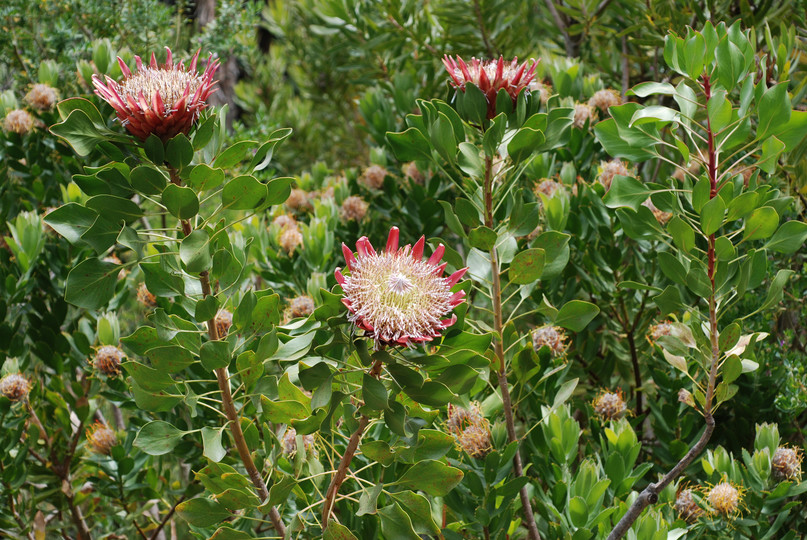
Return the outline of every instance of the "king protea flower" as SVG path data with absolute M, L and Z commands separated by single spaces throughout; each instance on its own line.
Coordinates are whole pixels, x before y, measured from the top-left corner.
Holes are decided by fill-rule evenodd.
M 358 239 L 356 256 L 344 243 L 342 247 L 350 275 L 345 276 L 338 267 L 334 275 L 344 291 L 343 302 L 350 312 L 349 318 L 353 323 L 375 339 L 377 348 L 384 345 L 401 345 L 410 346 L 416 343 L 430 341 L 444 329 L 455 323 L 458 318 L 454 314 L 448 319 L 443 318 L 464 301 L 465 291 L 451 292 L 451 288 L 459 282 L 467 268 L 456 271 L 449 277 L 442 276 L 447 263 L 439 264 L 445 249 L 441 244 L 427 260 L 423 260 L 425 237 L 421 237 L 412 248 L 409 244 L 399 250 L 399 228 L 393 227 L 390 231 L 385 250 L 377 254 L 367 237 Z
M 459 55 L 455 59 L 447 55 L 442 60 L 451 78 L 451 85 L 464 92 L 466 83 L 472 83 L 476 86 L 485 94 L 488 106 L 486 118 L 491 119 L 496 115 L 496 100 L 499 90 L 504 89 L 509 95 L 515 105 L 519 92 L 530 84 L 534 78 L 537 62 L 533 61 L 531 66 L 527 68 L 529 62 L 525 61 L 520 66 L 516 58 L 509 62 L 505 62 L 501 56 L 498 60 L 484 61 L 472 57 L 470 64 L 466 64 Z
M 153 53 L 149 65 L 144 66 L 140 57 L 135 55 L 137 72 L 133 73 L 119 56 L 118 61 L 125 78 L 119 83 L 106 76 L 106 85 L 98 75 L 92 75 L 96 93 L 114 108 L 120 121 L 130 133 L 144 141 L 153 133 L 165 142 L 179 133 L 187 133 L 203 109 L 208 106 L 206 100 L 215 89 L 213 78 L 219 61 L 209 58 L 203 74 L 197 73 L 198 50 L 191 60 L 189 68 L 185 68 L 183 62 L 174 65 L 171 50 L 166 46 L 167 56 L 166 63 L 159 66 Z

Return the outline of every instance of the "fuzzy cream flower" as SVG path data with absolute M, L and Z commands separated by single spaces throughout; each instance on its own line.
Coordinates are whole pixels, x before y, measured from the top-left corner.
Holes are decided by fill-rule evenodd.
M 611 183 L 614 177 L 618 175 L 623 176 L 634 176 L 633 172 L 628 167 L 626 163 L 617 158 L 607 162 L 601 162 L 598 172 L 598 176 L 596 181 L 604 186 L 606 190 L 610 189 Z
M 28 379 L 20 373 L 11 373 L 0 379 L 0 393 L 11 401 L 15 402 L 26 399 L 31 389 L 31 385 Z
M 94 452 L 105 455 L 108 455 L 113 447 L 117 444 L 117 437 L 114 431 L 97 420 L 91 427 L 86 430 L 86 437 Z
M 588 105 L 601 111 L 607 112 L 609 107 L 614 106 L 622 105 L 622 99 L 619 93 L 612 89 L 604 89 L 595 92 L 589 100 Z
M 308 193 L 304 190 L 297 188 L 291 190 L 290 194 L 284 204 L 289 210 L 297 212 L 303 212 L 311 209 L 312 208 Z
M 340 214 L 343 220 L 348 221 L 359 221 L 363 220 L 367 213 L 369 206 L 361 197 L 355 196 L 350 196 L 345 199 L 342 204 L 340 210 Z
M 679 518 L 690 524 L 693 523 L 704 513 L 695 500 L 693 496 L 693 489 L 683 489 L 678 494 L 674 503 L 674 507 Z
M 451 288 L 459 282 L 467 268 L 456 271 L 449 277 L 441 277 L 447 263 L 439 264 L 445 249 L 441 244 L 427 261 L 423 260 L 425 237 L 421 237 L 413 247 L 408 245 L 399 249 L 399 231 L 397 227 L 392 227 L 385 249 L 378 254 L 366 237 L 360 238 L 356 245 L 358 254 L 353 253 L 344 243 L 342 247 L 350 275 L 344 276 L 338 267 L 334 275 L 344 291 L 343 302 L 350 312 L 349 319 L 357 326 L 374 338 L 377 347 L 384 345 L 410 345 L 431 340 L 456 321 L 456 315 L 443 319 L 455 307 L 464 301 L 465 291 L 451 292 Z
M 706 498 L 712 510 L 712 512 L 723 516 L 729 516 L 738 512 L 742 496 L 740 489 L 729 482 L 724 480 L 712 487 L 706 495 Z
M 20 109 L 14 109 L 6 115 L 3 126 L 5 131 L 16 133 L 22 135 L 27 134 L 33 127 L 33 119 L 27 111 Z
M 538 80 L 533 80 L 527 87 L 529 91 L 533 93 L 537 93 L 542 104 L 546 105 L 546 104 L 551 96 L 553 90 L 551 85 Z
M 30 106 L 40 111 L 50 111 L 58 100 L 58 95 L 55 89 L 45 84 L 35 84 L 32 88 L 26 95 L 24 99 Z
M 313 313 L 315 308 L 314 300 L 310 296 L 302 295 L 294 298 L 290 301 L 285 313 L 286 317 L 289 319 L 307 317 Z
M 457 447 L 472 457 L 479 459 L 484 457 L 492 450 L 490 424 L 483 414 L 478 402 L 473 402 L 469 409 L 448 404 L 448 418 L 446 422 L 446 429 L 454 436 Z
M 650 198 L 648 198 L 641 204 L 651 210 L 658 223 L 663 226 L 667 224 L 672 217 L 672 213 L 660 210 L 655 206 Z
M 362 175 L 359 179 L 359 182 L 372 189 L 378 190 L 382 188 L 385 179 L 388 173 L 386 169 L 378 165 L 372 165 L 365 169 Z
M 97 74 L 92 77 L 96 93 L 114 108 L 119 119 L 130 133 L 144 141 L 153 133 L 165 142 L 180 133 L 187 133 L 202 111 L 208 106 L 207 99 L 215 90 L 213 77 L 218 66 L 218 60 L 209 59 L 202 75 L 197 72 L 198 50 L 192 58 L 188 70 L 182 62 L 174 65 L 171 50 L 166 46 L 167 56 L 165 64 L 159 66 L 153 53 L 149 65 L 144 66 L 140 56 L 135 56 L 137 70 L 134 74 L 119 56 L 118 61 L 124 77 L 120 84 L 106 75 L 105 84 Z
M 548 198 L 553 198 L 556 194 L 565 192 L 566 190 L 565 186 L 561 183 L 554 180 L 545 178 L 538 182 L 534 189 L 536 196 L 542 194 Z
M 598 116 L 597 114 L 597 110 L 589 105 L 580 103 L 575 103 L 574 108 L 573 126 L 582 130 L 587 125 L 592 126 L 596 121 Z
M 292 255 L 297 248 L 303 243 L 303 236 L 297 227 L 285 227 L 282 232 L 279 239 L 279 244 L 288 255 Z

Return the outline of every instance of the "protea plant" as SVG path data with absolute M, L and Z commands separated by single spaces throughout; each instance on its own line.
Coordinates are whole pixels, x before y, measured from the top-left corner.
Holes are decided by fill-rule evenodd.
M 399 228 L 393 227 L 390 231 L 385 249 L 378 254 L 365 236 L 358 240 L 356 256 L 344 243 L 342 247 L 349 273 L 346 277 L 338 267 L 334 275 L 344 291 L 343 302 L 350 312 L 349 319 L 376 341 L 376 348 L 386 345 L 399 345 L 410 346 L 416 343 L 430 341 L 443 330 L 456 322 L 456 314 L 444 319 L 455 307 L 464 301 L 465 291 L 451 292 L 451 288 L 459 282 L 467 268 L 456 271 L 450 277 L 441 277 L 447 263 L 439 264 L 445 249 L 441 244 L 427 260 L 423 260 L 425 237 L 421 237 L 413 246 L 407 245 L 399 249 Z
M 200 51 L 195 53 L 187 70 L 182 61 L 174 65 L 171 50 L 166 46 L 167 56 L 165 64 L 159 66 L 153 53 L 149 65 L 144 66 L 140 56 L 135 56 L 137 72 L 133 73 L 119 56 L 118 61 L 124 76 L 120 84 L 105 75 L 105 84 L 98 75 L 92 75 L 96 93 L 114 108 L 120 121 L 130 133 L 144 141 L 153 133 L 165 142 L 179 133 L 187 133 L 200 114 L 208 105 L 206 100 L 215 89 L 213 77 L 218 66 L 218 61 L 209 56 L 205 70 L 200 75 L 197 71 L 197 63 Z
M 487 118 L 492 119 L 496 114 L 496 101 L 498 92 L 503 89 L 507 92 L 515 105 L 518 95 L 522 89 L 528 87 L 534 78 L 537 62 L 533 61 L 528 69 L 528 60 L 519 65 L 516 57 L 511 62 L 505 62 L 502 56 L 497 60 L 484 61 L 472 57 L 469 65 L 458 55 L 456 59 L 446 55 L 442 60 L 451 78 L 450 84 L 464 93 L 466 83 L 471 83 L 478 87 L 485 95 L 487 102 Z

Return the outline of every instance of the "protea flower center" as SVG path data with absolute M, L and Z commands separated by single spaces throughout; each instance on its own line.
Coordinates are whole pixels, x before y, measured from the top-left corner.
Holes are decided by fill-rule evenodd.
M 106 85 L 96 74 L 92 78 L 97 93 L 115 109 L 118 117 L 128 131 L 144 141 L 152 133 L 165 141 L 180 133 L 187 133 L 203 109 L 207 107 L 207 98 L 215 90 L 213 76 L 218 66 L 218 61 L 210 59 L 202 75 L 196 72 L 199 50 L 193 57 L 187 71 L 182 62 L 174 65 L 171 51 L 166 46 L 167 58 L 165 65 L 158 65 L 153 53 L 148 67 L 144 67 L 141 58 L 136 55 L 137 72 L 133 74 L 125 63 L 118 59 L 124 78 L 121 84 L 106 76 Z
M 461 278 L 467 269 L 459 270 L 447 278 L 441 276 L 447 263 L 439 264 L 445 249 L 441 244 L 428 260 L 423 260 L 425 238 L 421 237 L 415 245 L 398 248 L 399 232 L 398 227 L 392 227 L 385 250 L 378 254 L 365 236 L 357 242 L 357 256 L 343 244 L 343 249 L 350 275 L 344 276 L 339 268 L 334 275 L 344 291 L 343 303 L 350 309 L 349 319 L 375 339 L 377 347 L 384 345 L 408 345 L 431 340 L 456 321 L 456 315 L 449 319 L 442 319 L 457 305 L 463 302 L 464 291 L 452 293 L 451 289 Z

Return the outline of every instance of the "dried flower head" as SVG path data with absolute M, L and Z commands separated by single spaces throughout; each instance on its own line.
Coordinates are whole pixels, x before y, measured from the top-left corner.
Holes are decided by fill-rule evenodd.
M 117 437 L 114 431 L 99 421 L 96 421 L 93 425 L 86 430 L 86 437 L 91 446 L 93 451 L 100 454 L 108 455 L 113 447 L 117 444 Z
M 598 172 L 598 176 L 596 181 L 604 186 L 606 190 L 610 189 L 611 183 L 614 177 L 618 175 L 623 176 L 633 176 L 632 172 L 628 167 L 626 163 L 619 159 L 614 159 L 607 162 L 601 162 Z
M 480 404 L 472 401 L 468 409 L 448 403 L 446 427 L 451 434 L 457 434 L 461 432 L 466 428 L 472 425 L 476 425 L 486 421 L 482 413 Z
M 418 168 L 415 162 L 407 162 L 402 167 L 402 171 L 405 177 L 411 181 L 418 184 L 423 184 L 425 179 L 424 175 Z
M 574 108 L 573 126 L 582 130 L 587 125 L 591 126 L 596 121 L 598 117 L 596 109 L 589 105 L 580 103 L 575 103 Z
M 295 429 L 289 426 L 284 433 L 282 439 L 282 452 L 289 456 L 292 457 L 297 453 L 297 434 Z M 315 441 L 314 436 L 309 434 L 310 435 L 303 435 L 302 438 L 303 444 L 306 454 L 310 454 L 312 451 L 316 456 L 316 449 L 314 445 Z
M 609 107 L 614 106 L 622 105 L 622 99 L 619 93 L 612 89 L 605 89 L 595 92 L 589 100 L 588 105 L 606 113 Z
M 534 187 L 534 193 L 537 195 L 542 194 L 548 198 L 553 198 L 556 194 L 565 192 L 566 190 L 565 186 L 561 183 L 551 179 L 543 179 Z
M 117 347 L 109 345 L 105 345 L 97 349 L 95 356 L 92 362 L 95 369 L 100 372 L 110 377 L 115 377 L 120 374 L 120 367 L 122 362 L 126 355 L 122 350 Z
M 706 495 L 707 500 L 713 513 L 724 516 L 730 516 L 738 511 L 742 496 L 741 490 L 728 481 L 724 480 L 712 487 Z
M 693 489 L 683 489 L 678 494 L 674 503 L 674 507 L 679 518 L 690 524 L 695 522 L 704 512 L 698 505 L 693 496 Z
M 563 329 L 559 327 L 550 325 L 545 325 L 535 329 L 532 334 L 532 338 L 534 350 L 537 352 L 545 346 L 548 347 L 553 357 L 559 357 L 564 355 L 568 347 L 566 342 L 567 338 Z
M 618 418 L 626 412 L 626 406 L 621 389 L 617 389 L 616 393 L 605 390 L 601 391 L 596 399 L 592 403 L 595 413 L 604 420 L 613 420 Z
M 15 402 L 26 399 L 31 389 L 31 384 L 27 378 L 20 373 L 11 373 L 0 379 L 0 393 L 11 401 Z
M 312 207 L 307 191 L 297 188 L 291 190 L 290 194 L 284 204 L 289 210 L 297 212 L 303 212 L 311 209 Z
M 26 95 L 24 99 L 30 106 L 40 111 L 50 111 L 58 100 L 58 95 L 55 89 L 46 84 L 35 84 L 32 88 Z
M 382 188 L 384 181 L 388 173 L 384 168 L 378 165 L 373 165 L 365 169 L 359 180 L 359 182 L 372 189 L 376 189 L 377 190 Z
M 166 46 L 167 56 L 165 64 L 159 66 L 153 53 L 149 65 L 144 66 L 140 57 L 135 55 L 137 72 L 133 73 L 119 56 L 118 61 L 125 78 L 119 83 L 106 76 L 106 85 L 96 73 L 92 78 L 96 93 L 114 108 L 118 118 L 130 133 L 142 140 L 147 139 L 152 133 L 165 142 L 180 133 L 187 133 L 202 111 L 208 106 L 207 99 L 215 90 L 213 77 L 219 63 L 210 56 L 203 74 L 197 73 L 197 62 L 200 50 L 192 57 L 189 68 L 185 68 L 183 62 L 174 65 L 171 50 Z
M 446 425 L 447 430 L 454 436 L 457 448 L 462 450 L 472 457 L 479 459 L 484 457 L 492 450 L 490 426 L 489 422 L 483 415 L 478 402 L 472 402 L 469 409 L 467 409 L 449 404 Z
M 519 92 L 531 83 L 535 76 L 537 62 L 533 61 L 528 69 L 528 60 L 519 65 L 516 57 L 511 62 L 505 62 L 502 56 L 497 60 L 485 61 L 472 58 L 470 64 L 466 64 L 460 56 L 455 59 L 446 55 L 442 60 L 451 78 L 450 84 L 461 91 L 465 92 L 465 85 L 470 82 L 480 89 L 487 99 L 487 118 L 492 119 L 496 114 L 496 101 L 498 92 L 502 89 L 506 91 L 515 106 Z
M 656 219 L 659 224 L 663 226 L 667 224 L 672 217 L 672 213 L 666 212 L 660 210 L 655 206 L 650 198 L 648 198 L 641 204 L 651 210 L 652 214 Z
M 283 214 L 278 216 L 273 220 L 272 224 L 277 226 L 278 228 L 282 230 L 290 227 L 297 228 L 297 221 L 291 216 L 287 214 Z
M 304 317 L 307 317 L 313 313 L 315 308 L 314 300 L 310 296 L 302 295 L 292 299 L 289 303 L 286 313 L 288 319 Z
M 286 227 L 282 232 L 279 239 L 279 243 L 282 248 L 288 255 L 292 255 L 298 246 L 302 244 L 303 240 L 303 236 L 297 227 Z
M 553 90 L 551 85 L 538 80 L 533 80 L 527 87 L 531 93 L 537 93 L 542 104 L 546 105 L 548 101 L 552 94 L 552 90 Z
M 27 134 L 33 127 L 33 119 L 27 111 L 20 109 L 14 109 L 6 115 L 3 126 L 5 131 L 16 133 L 22 135 Z
M 138 286 L 137 293 L 137 300 L 139 303 L 147 308 L 153 308 L 157 306 L 156 298 L 148 289 L 144 282 Z
M 780 481 L 789 480 L 795 480 L 797 481 L 801 479 L 801 471 L 802 449 L 795 447 L 780 446 L 776 450 L 771 461 L 772 472 L 775 479 Z
M 214 323 L 216 328 L 217 336 L 221 339 L 226 337 L 232 325 L 233 319 L 233 314 L 226 309 L 223 308 L 218 310 L 214 318 Z
M 443 330 L 456 322 L 456 314 L 447 319 L 442 319 L 464 300 L 464 290 L 452 294 L 451 289 L 466 272 L 467 268 L 456 271 L 449 277 L 441 277 L 447 263 L 439 264 L 445 249 L 441 244 L 427 261 L 423 260 L 425 237 L 421 237 L 412 248 L 409 244 L 399 250 L 399 228 L 393 227 L 390 231 L 385 249 L 377 254 L 367 237 L 358 239 L 356 256 L 344 243 L 342 247 L 350 275 L 344 276 L 338 267 L 334 275 L 344 291 L 343 302 L 350 312 L 349 319 L 357 326 L 374 338 L 377 347 L 384 345 L 401 345 L 410 346 L 418 342 L 430 341 Z
M 343 220 L 348 221 L 361 221 L 366 215 L 369 205 L 361 197 L 355 196 L 350 196 L 345 199 L 341 205 L 340 214 Z
M 664 322 L 650 326 L 648 333 L 646 337 L 651 344 L 655 344 L 656 341 L 663 336 L 666 336 L 671 334 L 673 327 L 669 320 Z

